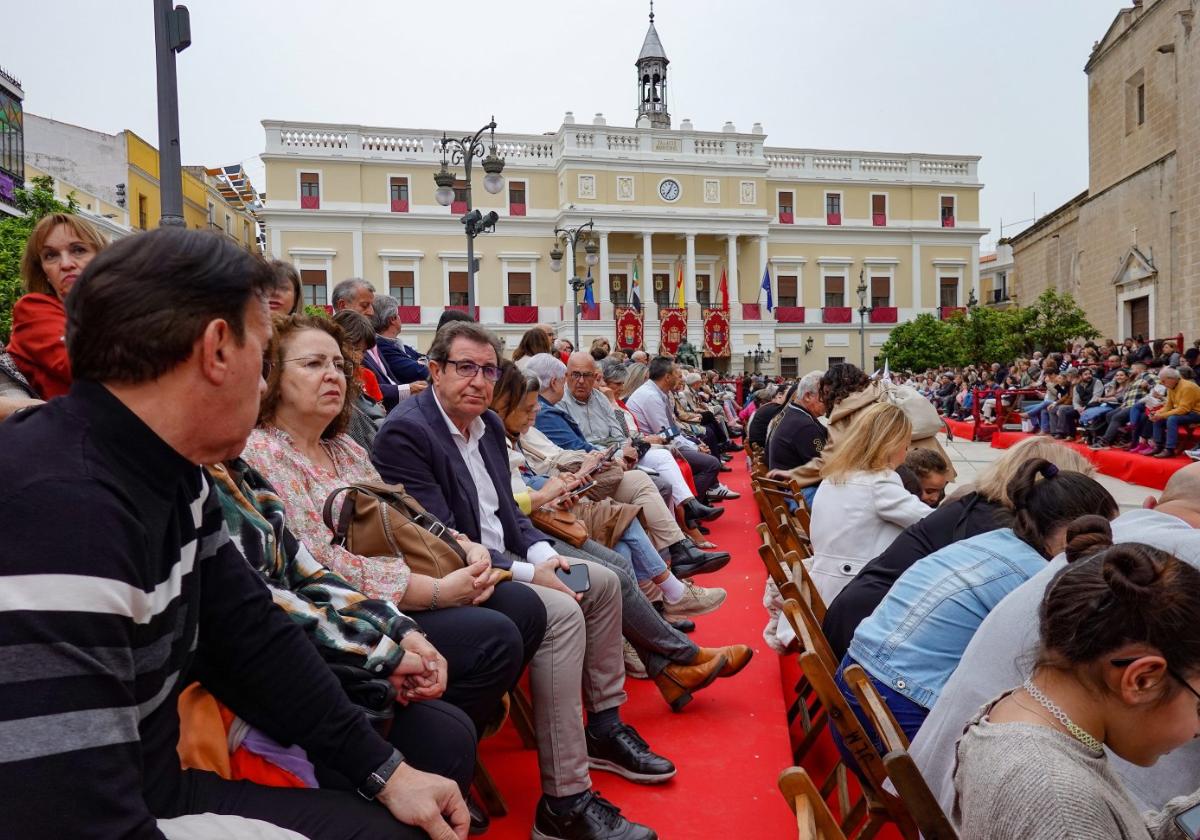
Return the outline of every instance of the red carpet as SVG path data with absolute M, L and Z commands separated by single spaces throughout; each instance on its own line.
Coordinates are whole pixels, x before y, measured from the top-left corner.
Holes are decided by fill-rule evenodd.
M 1063 442 L 1094 463 L 1099 472 L 1130 483 L 1162 490 L 1173 473 L 1193 462 L 1184 455 L 1161 459 L 1140 455 L 1133 455 L 1123 450 L 1113 449 L 1094 451 L 1084 444 Z M 1031 435 L 1017 432 L 999 432 L 992 437 L 991 446 L 1002 449 L 1008 448 Z
M 791 763 L 784 705 L 780 688 L 780 660 L 761 640 L 766 614 L 761 603 L 765 574 L 757 554 L 757 513 L 750 491 L 744 456 L 737 454 L 730 465 L 735 471 L 721 475 L 724 483 L 744 495 L 741 499 L 724 503 L 726 514 L 712 525 L 711 540 L 734 555 L 731 564 L 720 572 L 697 579 L 700 584 L 726 587 L 729 596 L 718 612 L 696 618 L 697 629 L 691 638 L 705 647 L 737 642 L 752 645 L 756 658 L 736 677 L 720 680 L 701 692 L 680 714 L 672 714 L 651 682 L 630 679 L 625 686 L 630 698 L 622 714 L 658 752 L 670 758 L 679 767 L 677 777 L 662 786 L 641 786 L 604 772 L 593 773 L 593 786 L 630 818 L 653 827 L 663 840 L 704 840 L 723 837 L 794 837 L 795 821 L 775 786 L 779 772 Z M 535 751 L 523 749 L 511 723 L 483 744 L 480 753 L 509 807 L 509 816 L 495 819 L 485 837 L 500 840 L 529 839 L 534 809 L 540 793 Z

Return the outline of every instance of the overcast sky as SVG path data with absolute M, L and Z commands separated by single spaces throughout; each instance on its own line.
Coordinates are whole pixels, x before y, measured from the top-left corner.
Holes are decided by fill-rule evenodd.
M 764 123 L 769 145 L 882 151 L 980 154 L 984 224 L 992 229 L 985 246 L 1033 214 L 1046 212 L 1087 187 L 1086 82 L 1082 66 L 1122 4 L 1113 0 L 859 0 L 837 3 L 809 0 L 658 0 L 655 21 L 669 59 L 669 105 L 675 123 L 690 117 L 697 129 L 718 130 L 727 119 L 746 132 L 756 120 Z M 216 165 L 244 162 L 262 190 L 263 118 L 473 131 L 494 113 L 501 130 L 537 133 L 556 130 L 568 109 L 582 122 L 602 111 L 611 125 L 633 125 L 635 114 L 634 62 L 647 29 L 646 2 L 602 0 L 590 4 L 532 0 L 496 3 L 467 0 L 190 0 L 193 45 L 178 57 L 183 162 Z M 25 0 L 6 13 L 23 37 L 6 39 L 0 64 L 22 80 L 29 112 L 108 132 L 129 128 L 157 145 L 152 0 Z

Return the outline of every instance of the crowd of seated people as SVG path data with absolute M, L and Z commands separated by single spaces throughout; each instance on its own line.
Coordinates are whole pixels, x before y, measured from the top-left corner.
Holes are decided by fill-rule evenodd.
M 11 733 L 0 768 L 11 801 L 6 824 L 17 836 L 89 837 L 459 838 L 487 828 L 487 815 L 472 794 L 479 740 L 502 724 L 521 676 L 528 674 L 542 795 L 532 816 L 535 838 L 643 840 L 657 836 L 595 791 L 591 773 L 603 770 L 647 785 L 669 782 L 677 768 L 622 716 L 626 675 L 651 680 L 674 712 L 716 680 L 736 677 L 753 656 L 745 643 L 702 648 L 687 635 L 726 600 L 724 588 L 698 585 L 731 561 L 703 532 L 736 494 L 718 480 L 743 433 L 732 391 L 666 357 L 628 358 L 601 341 L 578 353 L 539 324 L 524 337 L 518 363 L 503 360 L 497 337 L 462 313 L 448 312 L 425 355 L 403 344 L 397 302 L 354 277 L 333 288 L 331 314 L 306 314 L 295 267 L 255 257 L 208 233 L 164 228 L 109 244 L 83 219 L 65 214 L 44 219 L 28 241 L 10 344 L 0 356 L 0 458 L 7 535 L 0 553 L 0 643 L 15 665 L 0 683 L 0 721 Z M 423 536 L 402 551 L 385 540 L 357 542 L 345 530 L 365 517 L 362 499 L 399 493 Z M 71 527 L 47 529 L 39 511 L 66 511 Z

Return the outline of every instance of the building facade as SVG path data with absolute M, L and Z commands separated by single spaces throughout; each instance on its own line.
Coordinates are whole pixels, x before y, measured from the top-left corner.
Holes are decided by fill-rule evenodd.
M 15 190 L 24 186 L 24 131 L 23 90 L 19 81 L 0 67 L 0 215 L 20 215 L 13 202 Z
M 667 59 L 652 20 L 636 65 L 637 117 L 634 127 L 610 126 L 601 114 L 585 124 L 569 113 L 553 133 L 495 135 L 496 152 L 505 159 L 503 191 L 493 195 L 474 185 L 473 207 L 499 214 L 495 231 L 476 239 L 476 302 L 481 320 L 495 328 L 511 349 L 531 321 L 549 322 L 569 336 L 573 311 L 568 252 L 562 273 L 550 271 L 555 229 L 594 222 L 599 264 L 592 270 L 596 306 L 584 308 L 580 342 L 586 346 L 594 337 L 614 338 L 616 308 L 627 303 L 636 272 L 643 304 L 645 347 L 658 350 L 660 306 L 674 305 L 676 278 L 684 275 L 688 341 L 701 348 L 703 310 L 718 304 L 721 278 L 725 276 L 730 306 L 731 357 L 705 360 L 705 365 L 736 372 L 754 364 L 745 354 L 760 346 L 773 355 L 760 369 L 790 375 L 841 360 L 861 362 L 857 288 L 865 286 L 864 362 L 871 367 L 892 326 L 923 312 L 951 312 L 979 295 L 979 157 L 770 147 L 760 124 L 743 133 L 728 123 L 719 131 L 696 130 L 688 119 L 672 128 L 667 99 Z M 466 303 L 465 190 L 459 181 L 450 208 L 436 203 L 434 176 L 442 164 L 441 131 L 264 120 L 267 199 L 262 211 L 269 253 L 300 268 L 308 302 L 325 304 L 335 282 L 357 275 L 401 300 L 407 342 L 426 348 L 442 309 Z M 771 312 L 761 284 L 769 276 Z
M 1012 239 L 1017 293 L 1022 301 L 1030 301 L 1047 288 L 1073 293 L 1101 334 L 1119 339 L 1139 334 L 1150 338 L 1181 334 L 1193 339 L 1200 330 L 1200 66 L 1200 42 L 1193 40 L 1197 0 L 1142 0 L 1119 12 L 1103 38 L 1094 45 L 1085 69 L 1088 79 L 1089 188 Z
M 55 194 L 64 200 L 73 194 L 82 212 L 111 236 L 121 236 L 133 231 L 158 227 L 161 203 L 158 149 L 130 130 L 109 134 L 26 113 L 25 178 L 47 175 L 55 180 Z M 214 169 L 183 167 L 182 180 L 185 225 L 190 228 L 219 231 L 250 251 L 261 247 L 256 195 L 252 202 L 253 189 L 238 166 Z

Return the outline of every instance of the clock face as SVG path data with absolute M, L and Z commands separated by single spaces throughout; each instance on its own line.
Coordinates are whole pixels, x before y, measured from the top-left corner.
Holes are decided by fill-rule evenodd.
M 664 179 L 659 186 L 659 192 L 662 199 L 666 201 L 676 201 L 680 195 L 681 189 L 679 183 L 672 179 Z

